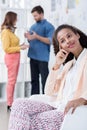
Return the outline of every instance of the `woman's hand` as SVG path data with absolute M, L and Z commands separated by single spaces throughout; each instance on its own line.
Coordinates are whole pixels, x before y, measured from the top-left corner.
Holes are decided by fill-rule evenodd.
M 25 50 L 25 49 L 29 48 L 29 45 L 27 45 L 23 43 L 24 44 L 20 45 L 21 50 Z
M 61 64 L 63 64 L 67 57 L 69 53 L 66 51 L 62 49 L 59 49 L 61 50 L 57 53 L 56 58 L 56 62 L 54 66 L 53 67 L 54 71 L 55 70 L 59 68 Z
M 25 43 L 23 43 L 19 46 L 25 45 Z
M 65 108 L 64 114 L 67 114 L 70 109 L 72 108 L 72 114 L 73 114 L 75 110 L 78 106 L 85 105 L 87 104 L 87 100 L 86 100 L 83 98 L 78 98 L 80 99 L 73 100 L 68 102 Z

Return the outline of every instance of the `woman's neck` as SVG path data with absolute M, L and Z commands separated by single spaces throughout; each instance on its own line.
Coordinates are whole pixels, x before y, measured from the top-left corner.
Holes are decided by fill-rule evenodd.
M 77 59 L 83 50 L 85 48 L 80 47 L 76 52 L 74 55 L 76 59 Z

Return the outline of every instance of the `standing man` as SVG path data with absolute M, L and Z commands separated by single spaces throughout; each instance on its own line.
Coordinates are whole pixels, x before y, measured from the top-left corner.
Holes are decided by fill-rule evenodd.
M 50 51 L 50 45 L 52 41 L 52 37 L 54 30 L 54 28 L 52 24 L 50 23 L 45 19 L 44 18 L 44 11 L 42 7 L 41 6 L 37 6 L 33 8 L 31 12 L 33 16 L 35 21 L 36 21 L 36 23 L 32 25 L 29 31 L 30 32 L 25 33 L 25 37 L 27 38 L 30 43 L 30 47 L 28 51 L 28 57 L 30 57 L 30 63 L 31 77 L 32 89 L 31 94 L 34 95 L 32 94 L 37 94 L 41 93 L 38 91 L 40 91 L 39 84 L 39 74 L 41 74 L 42 90 L 43 94 L 44 92 L 44 88 L 46 80 L 47 77 L 49 72 L 48 68 L 48 64 Z

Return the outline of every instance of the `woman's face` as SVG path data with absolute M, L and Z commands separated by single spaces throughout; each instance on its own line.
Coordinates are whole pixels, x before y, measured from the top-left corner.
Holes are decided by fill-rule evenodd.
M 79 34 L 75 34 L 71 29 L 65 28 L 66 29 L 62 29 L 62 30 L 58 32 L 57 37 L 57 39 L 59 43 L 60 48 L 61 48 L 67 51 L 68 52 L 70 52 L 74 54 L 75 51 L 78 51 L 79 47 L 80 49 L 81 47 L 79 40 L 80 37 Z
M 15 26 L 17 22 L 17 18 L 16 18 L 13 24 Z

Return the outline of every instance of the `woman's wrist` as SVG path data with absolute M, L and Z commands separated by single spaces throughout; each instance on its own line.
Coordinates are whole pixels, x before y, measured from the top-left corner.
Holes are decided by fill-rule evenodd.
M 55 64 L 52 69 L 55 70 L 59 69 L 60 67 L 60 65 L 59 64 Z
M 83 98 L 82 97 L 83 101 L 83 104 L 86 105 L 87 105 L 87 100 Z
M 81 105 L 87 105 L 87 100 L 81 97 L 80 99 L 79 97 L 79 102 L 83 104 Z

